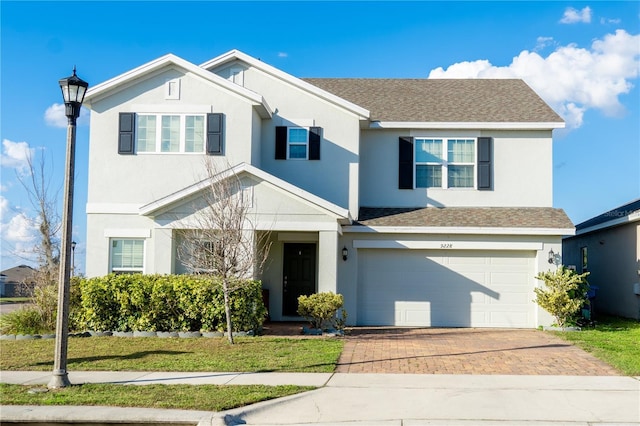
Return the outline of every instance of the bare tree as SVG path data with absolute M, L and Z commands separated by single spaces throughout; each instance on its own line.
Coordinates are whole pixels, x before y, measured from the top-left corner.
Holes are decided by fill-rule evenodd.
M 57 197 L 59 190 L 52 191 L 51 186 L 52 181 L 47 172 L 44 156 L 40 156 L 37 164 L 34 163 L 33 154 L 27 154 L 27 159 L 28 172 L 23 175 L 18 174 L 17 178 L 25 190 L 30 203 L 36 214 L 35 220 L 39 231 L 39 242 L 32 248 L 37 257 L 39 278 L 51 282 L 55 281 L 59 265 L 59 241 L 57 237 L 61 224 L 57 206 Z
M 47 168 L 44 155 L 40 155 L 36 160 L 32 151 L 28 151 L 26 157 L 27 169 L 22 173 L 17 173 L 17 178 L 24 189 L 35 215 L 31 220 L 33 224 L 38 230 L 38 238 L 32 249 L 32 253 L 36 255 L 38 266 L 30 277 L 26 279 L 25 286 L 28 294 L 32 299 L 32 308 L 38 312 L 41 320 L 41 328 L 45 330 L 53 330 L 55 326 L 55 321 L 57 306 L 57 284 L 59 268 L 60 246 L 58 235 L 61 226 L 61 222 L 57 204 L 59 189 L 52 189 L 52 171 Z
M 208 158 L 205 163 L 207 175 L 201 197 L 198 202 L 196 212 L 188 222 L 187 229 L 181 231 L 181 241 L 178 247 L 178 258 L 191 273 L 211 276 L 213 282 L 216 277 L 221 280 L 225 307 L 226 327 L 230 344 L 234 344 L 230 300 L 230 294 L 243 286 L 247 279 L 256 278 L 261 273 L 270 249 L 270 232 L 258 230 L 255 215 L 251 214 L 252 198 L 250 189 L 244 187 L 240 178 L 231 168 L 220 172 L 212 160 Z

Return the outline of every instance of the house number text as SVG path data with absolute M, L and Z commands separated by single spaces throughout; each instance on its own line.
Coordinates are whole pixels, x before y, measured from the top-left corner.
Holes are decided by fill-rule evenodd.
M 441 249 L 448 249 L 453 248 L 453 244 L 451 243 L 441 243 L 440 246 Z

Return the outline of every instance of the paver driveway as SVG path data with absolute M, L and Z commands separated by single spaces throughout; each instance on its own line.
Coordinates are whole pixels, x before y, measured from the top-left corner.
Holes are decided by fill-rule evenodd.
M 380 328 L 358 327 L 350 330 L 345 339 L 345 345 L 336 371 L 342 373 L 413 373 L 436 374 L 495 374 L 518 375 L 584 375 L 595 376 L 620 375 L 613 368 L 579 348 L 547 333 L 536 330 L 506 329 L 444 328 Z

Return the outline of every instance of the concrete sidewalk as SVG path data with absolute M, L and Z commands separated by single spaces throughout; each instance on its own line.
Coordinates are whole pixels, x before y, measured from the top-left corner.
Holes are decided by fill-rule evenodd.
M 294 385 L 323 387 L 334 373 L 248 373 L 226 372 L 151 372 L 129 371 L 116 372 L 106 371 L 74 371 L 68 373 L 70 382 L 74 384 L 97 383 L 135 385 L 164 384 L 168 385 L 175 384 L 183 384 L 202 385 L 206 384 L 221 385 L 246 385 L 263 384 L 275 386 L 280 385 Z M 52 372 L 30 371 L 0 371 L 0 383 L 5 383 L 27 385 L 46 385 L 51 378 Z
M 2 407 L 2 421 L 64 420 L 137 422 L 185 422 L 202 426 L 246 424 L 253 425 L 366 425 L 389 426 L 448 425 L 462 426 L 475 425 L 574 425 L 640 425 L 640 382 L 638 378 L 615 376 L 541 376 L 386 374 L 240 373 L 214 373 L 74 372 L 69 375 L 73 383 L 116 383 L 138 385 L 155 383 L 172 384 L 182 383 L 201 384 L 302 384 L 322 387 L 317 390 L 219 413 L 212 413 L 177 410 L 157 410 L 99 407 L 88 410 L 84 407 Z M 44 384 L 51 378 L 48 372 L 0 372 L 0 381 L 7 383 Z

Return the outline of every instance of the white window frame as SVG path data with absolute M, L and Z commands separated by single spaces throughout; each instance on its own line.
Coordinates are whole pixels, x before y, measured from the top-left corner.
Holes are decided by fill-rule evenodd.
M 146 262 L 146 239 L 142 238 L 120 238 L 114 237 L 109 239 L 109 273 L 123 273 L 127 274 L 138 273 L 144 273 Z M 113 244 L 117 241 L 142 241 L 142 267 L 114 267 L 113 256 Z
M 195 154 L 197 155 L 206 153 L 206 127 L 207 119 L 206 114 L 196 113 L 137 113 L 138 117 L 136 120 L 136 154 L 160 154 L 164 155 L 179 154 Z M 178 147 L 178 151 L 162 151 L 162 118 L 165 116 L 176 116 L 180 117 L 180 138 Z M 156 120 L 155 127 L 155 150 L 151 151 L 139 151 L 138 148 L 139 116 L 154 116 Z M 203 127 L 202 126 L 203 136 L 203 145 L 201 151 L 186 151 L 186 123 L 187 117 L 202 117 Z
M 310 129 L 309 127 L 293 126 L 287 126 L 287 160 L 309 160 L 309 143 Z M 306 142 L 290 142 L 290 130 L 299 130 L 301 129 L 305 130 L 306 134 Z M 305 158 L 299 157 L 290 157 L 290 150 L 291 146 L 305 146 Z
M 477 161 L 478 137 L 451 137 L 453 136 L 441 137 L 421 136 L 419 137 L 414 137 L 414 189 L 422 188 L 427 189 L 436 188 L 452 190 L 466 190 L 477 189 Z M 473 162 L 449 162 L 449 140 L 473 140 Z M 417 167 L 423 165 L 428 166 L 441 165 L 441 186 L 429 187 L 417 186 Z M 473 185 L 468 187 L 449 187 L 449 166 L 473 166 Z M 441 141 L 440 162 L 433 161 L 421 162 L 417 161 L 416 151 L 419 143 L 425 140 L 436 140 Z

